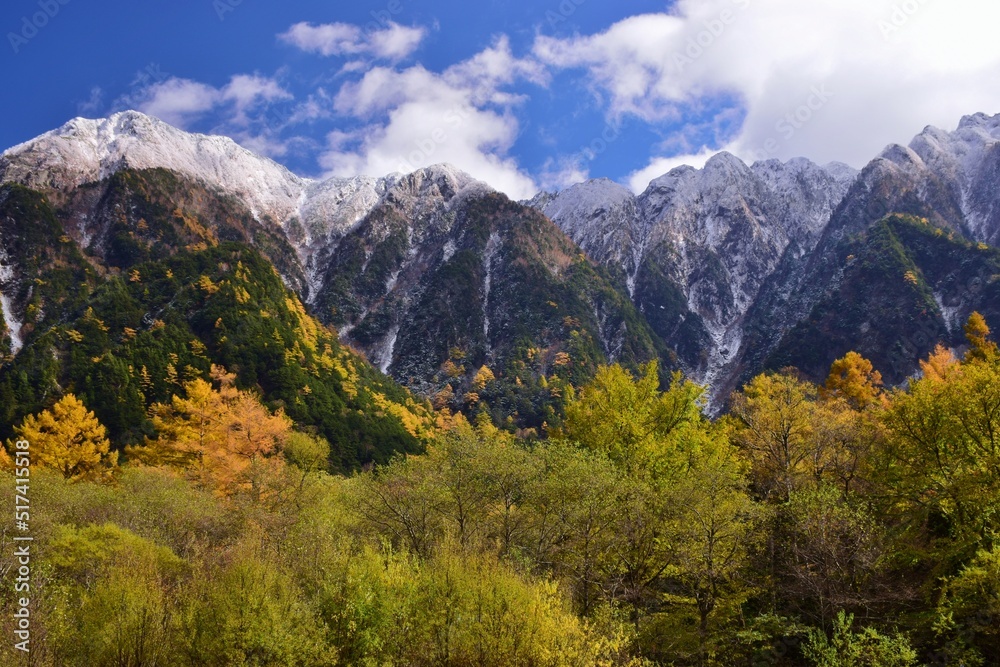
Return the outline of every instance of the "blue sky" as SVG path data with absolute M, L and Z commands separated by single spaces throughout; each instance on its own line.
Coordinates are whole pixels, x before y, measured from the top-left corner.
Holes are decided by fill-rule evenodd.
M 630 1 L 578 0 L 485 0 L 477 4 L 452 0 L 381 0 L 374 2 L 227 0 L 6 0 L 0 14 L 3 99 L 0 103 L 0 147 L 13 146 L 80 115 L 97 117 L 134 107 L 191 131 L 225 134 L 307 176 L 381 174 L 447 160 L 514 196 L 563 187 L 587 177 L 609 177 L 640 190 L 652 178 L 683 162 L 698 165 L 718 150 L 729 150 L 748 160 L 805 156 L 820 162 L 839 160 L 860 166 L 891 141 L 905 142 L 928 123 L 953 128 L 964 113 L 1000 111 L 1000 46 L 991 33 L 1000 20 L 1000 10 L 992 0 L 725 0 Z

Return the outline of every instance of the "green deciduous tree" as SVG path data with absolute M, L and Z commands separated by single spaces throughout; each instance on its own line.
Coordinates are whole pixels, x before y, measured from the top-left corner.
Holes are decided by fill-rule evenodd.
M 937 610 L 936 633 L 946 644 L 946 651 L 955 664 L 987 664 L 984 657 L 1000 655 L 1000 549 L 994 548 L 988 551 L 982 551 L 956 575 L 947 579 L 944 585 Z
M 803 648 L 804 656 L 816 667 L 914 667 L 917 663 L 917 655 L 906 638 L 900 635 L 883 635 L 873 628 L 867 627 L 858 632 L 852 629 L 854 618 L 841 612 L 836 620 L 832 637 L 828 638 L 825 632 L 817 630 L 810 631 L 808 641 Z
M 600 367 L 592 383 L 581 389 L 576 397 L 568 402 L 564 427 L 556 436 L 566 438 L 607 456 L 630 472 L 646 471 L 655 475 L 668 474 L 676 462 L 678 451 L 685 443 L 686 430 L 691 427 L 698 428 L 702 421 L 700 407 L 704 389 L 686 380 L 678 373 L 674 375 L 669 390 L 661 392 L 658 368 L 655 362 L 645 367 L 637 378 L 620 366 Z
M 205 572 L 187 592 L 182 608 L 178 631 L 184 648 L 176 664 L 203 667 L 286 665 L 290 667 L 325 667 L 337 664 L 335 651 L 325 644 L 323 625 L 295 582 L 266 554 L 241 546 L 229 564 Z

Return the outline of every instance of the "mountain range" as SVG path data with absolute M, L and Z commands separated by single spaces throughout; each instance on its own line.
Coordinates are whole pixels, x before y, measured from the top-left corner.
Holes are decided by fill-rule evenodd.
M 0 155 L 0 290 L 4 322 L 0 383 L 26 371 L 28 350 L 45 342 L 48 330 L 84 316 L 103 281 L 133 279 L 138 267 L 242 247 L 260 255 L 312 316 L 336 330 L 343 345 L 361 352 L 375 368 L 441 408 L 489 412 L 495 421 L 538 433 L 557 420 L 564 395 L 609 360 L 633 367 L 654 359 L 710 387 L 710 408 L 723 409 L 727 395 L 759 371 L 792 366 L 819 380 L 834 359 L 853 349 L 872 359 L 889 384 L 903 383 L 935 344 L 960 345 L 962 321 L 975 309 L 1000 326 L 1000 251 L 1000 116 L 968 115 L 953 133 L 929 127 L 907 146 L 891 145 L 859 172 L 843 164 L 816 165 L 805 159 L 746 164 L 728 152 L 715 155 L 701 170 L 682 166 L 655 180 L 639 195 L 609 180 L 594 180 L 518 203 L 447 164 L 376 178 L 309 180 L 224 138 L 187 133 L 137 112 L 122 112 L 104 120 L 78 119 Z M 25 220 L 45 220 L 46 234 L 29 232 Z

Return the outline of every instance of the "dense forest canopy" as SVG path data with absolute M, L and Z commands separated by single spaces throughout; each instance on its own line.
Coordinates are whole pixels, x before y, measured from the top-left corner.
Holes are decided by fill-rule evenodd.
M 634 373 L 619 366 L 602 366 L 591 383 L 567 390 L 565 416 L 543 439 L 524 439 L 493 424 L 484 410 L 473 421 L 442 411 L 432 418 L 416 404 L 399 420 L 428 444 L 424 453 L 401 454 L 377 467 L 344 477 L 326 429 L 288 402 L 276 406 L 219 364 L 179 382 L 146 413 L 150 427 L 123 449 L 112 446 L 106 426 L 85 399 L 70 392 L 18 422 L 6 447 L 13 454 L 17 439 L 32 442 L 31 487 L 38 565 L 33 583 L 33 665 L 525 665 L 991 665 L 1000 660 L 1000 441 L 1000 354 L 982 317 L 974 314 L 965 327 L 968 345 L 962 354 L 940 347 L 922 363 L 922 373 L 899 390 L 885 387 L 878 369 L 856 352 L 837 360 L 822 387 L 802 379 L 793 369 L 760 375 L 731 397 L 728 415 L 712 422 L 702 415 L 703 389 L 677 375 L 662 379 L 655 362 Z M 4 585 L 2 601 L 5 635 L 13 630 L 14 588 Z M 13 504 L 13 461 L 4 454 L 2 496 Z M 0 551 L 0 572 L 9 582 L 14 564 L 7 548 Z M 3 645 L 4 664 L 21 664 L 12 647 Z

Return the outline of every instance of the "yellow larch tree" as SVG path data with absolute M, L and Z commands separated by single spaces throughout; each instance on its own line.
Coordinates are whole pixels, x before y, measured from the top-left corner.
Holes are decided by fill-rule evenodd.
M 229 495 L 240 489 L 248 491 L 254 501 L 261 501 L 268 480 L 275 477 L 283 463 L 283 459 L 275 455 L 282 451 L 291 431 L 292 423 L 281 410 L 273 414 L 252 393 L 238 392 L 235 398 L 228 404 L 224 419 L 227 435 L 223 448 L 213 448 L 213 453 L 216 458 L 216 479 L 223 484 L 221 488 Z
M 158 404 L 152 408 L 153 423 L 158 433 L 158 439 L 147 441 L 143 447 L 130 448 L 127 452 L 130 458 L 148 465 L 169 465 L 188 470 L 205 486 L 224 496 L 231 496 L 240 491 L 249 491 L 255 500 L 261 499 L 266 480 L 271 479 L 284 462 L 276 455 L 281 452 L 293 425 L 282 411 L 271 413 L 253 393 L 237 390 L 234 385 L 234 376 L 217 367 L 213 367 L 212 376 L 214 384 L 199 378 L 184 384 L 185 396 L 173 396 L 170 404 Z
M 106 429 L 94 414 L 72 393 L 66 395 L 50 408 L 37 415 L 28 416 L 21 425 L 15 429 L 16 439 L 30 441 L 32 458 L 35 464 L 57 470 L 67 479 L 79 479 L 95 477 L 116 465 L 118 454 L 111 451 Z
M 825 384 L 824 396 L 842 397 L 856 409 L 865 409 L 880 403 L 883 396 L 883 380 L 880 372 L 874 369 L 872 362 L 853 351 L 834 362 Z
M 993 361 L 997 359 L 1000 354 L 996 343 L 990 339 L 991 331 L 984 318 L 979 312 L 972 312 L 964 328 L 964 333 L 970 345 L 970 349 L 967 355 L 967 360 Z

